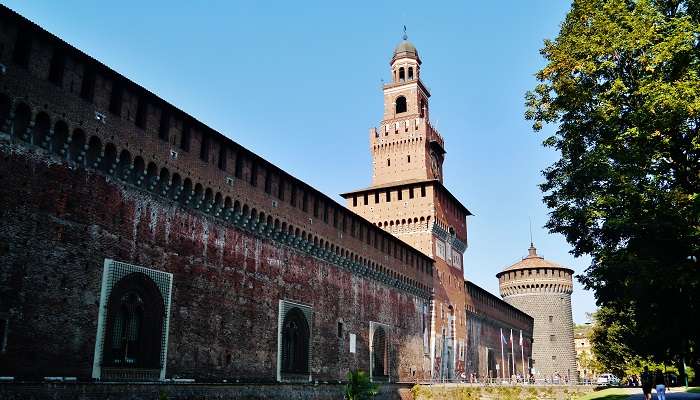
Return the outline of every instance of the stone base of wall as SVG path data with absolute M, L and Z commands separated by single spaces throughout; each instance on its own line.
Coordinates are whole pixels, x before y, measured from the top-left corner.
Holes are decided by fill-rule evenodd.
M 100 399 L 119 400 L 259 400 L 265 399 L 304 400 L 336 400 L 343 399 L 344 384 L 296 385 L 292 384 L 207 384 L 135 383 L 49 383 L 41 382 L 33 383 L 12 383 L 0 383 L 0 399 L 7 400 L 96 400 Z M 375 398 L 379 400 L 399 400 L 408 398 L 412 384 L 386 384 L 380 386 L 380 394 Z

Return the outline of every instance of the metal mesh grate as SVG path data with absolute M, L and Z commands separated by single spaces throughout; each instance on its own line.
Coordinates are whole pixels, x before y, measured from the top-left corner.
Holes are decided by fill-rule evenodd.
M 167 353 L 167 348 L 170 314 L 172 285 L 173 275 L 169 273 L 134 265 L 108 259 L 105 259 L 102 281 L 102 288 L 100 298 L 100 304 L 98 320 L 98 329 L 95 347 L 95 353 L 93 365 L 93 379 L 110 378 L 102 374 L 101 368 L 105 335 L 106 330 L 107 304 L 113 289 L 121 279 L 130 274 L 136 272 L 141 273 L 149 277 L 155 284 L 158 288 L 163 299 L 165 314 L 163 320 L 163 330 L 161 335 L 160 374 L 160 379 L 164 379 Z
M 311 306 L 284 300 L 279 300 L 278 330 L 278 342 L 277 373 L 279 381 L 311 381 L 311 367 L 313 332 L 313 309 Z M 299 309 L 303 314 L 308 324 L 309 335 L 308 346 L 308 374 L 294 374 L 284 373 L 281 371 L 282 357 L 282 335 L 284 319 L 288 312 L 294 308 Z

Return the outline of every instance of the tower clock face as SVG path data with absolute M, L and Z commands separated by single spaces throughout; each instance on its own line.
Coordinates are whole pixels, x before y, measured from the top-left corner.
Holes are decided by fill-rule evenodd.
M 437 156 L 435 152 L 431 152 L 431 170 L 432 168 L 433 175 L 436 179 L 440 179 L 440 171 L 439 164 Z

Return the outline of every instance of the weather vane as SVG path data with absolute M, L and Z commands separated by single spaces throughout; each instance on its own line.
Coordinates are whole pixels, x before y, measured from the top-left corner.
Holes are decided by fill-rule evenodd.
M 407 30 L 406 25 L 404 25 L 403 28 L 403 40 L 407 40 L 408 38 L 406 30 Z

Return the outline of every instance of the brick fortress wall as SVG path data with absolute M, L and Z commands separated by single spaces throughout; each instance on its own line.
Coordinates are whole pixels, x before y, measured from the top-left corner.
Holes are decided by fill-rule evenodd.
M 422 313 L 432 285 L 432 261 L 427 257 L 190 116 L 2 6 L 0 10 L 0 62 L 6 67 L 0 80 L 0 132 L 2 160 L 0 179 L 0 314 L 5 315 L 7 340 L 0 358 L 0 375 L 33 376 L 89 376 L 94 347 L 103 260 L 111 258 L 173 273 L 174 278 L 167 366 L 168 376 L 261 381 L 275 380 L 277 337 L 277 301 L 287 299 L 313 306 L 311 372 L 314 380 L 342 380 L 351 368 L 369 369 L 369 322 L 380 322 L 389 327 L 389 369 L 392 380 L 423 378 L 425 317 Z M 348 352 L 348 333 L 357 334 L 357 353 Z M 338 321 L 344 324 L 339 338 Z
M 532 353 L 534 321 L 532 317 L 507 303 L 489 292 L 470 282 L 465 282 L 465 289 L 467 296 L 467 358 L 466 368 L 468 375 L 474 373 L 479 379 L 500 377 L 504 376 L 509 377 L 513 374 L 527 375 Z M 503 360 L 501 350 L 501 332 L 509 342 L 511 329 L 513 333 L 513 346 L 510 342 L 503 344 Z M 508 357 L 509 353 L 515 355 L 515 371 Z M 507 363 L 506 372 L 502 375 L 503 362 Z M 522 351 L 519 342 L 521 331 L 523 342 Z M 495 368 L 499 364 L 499 371 Z

